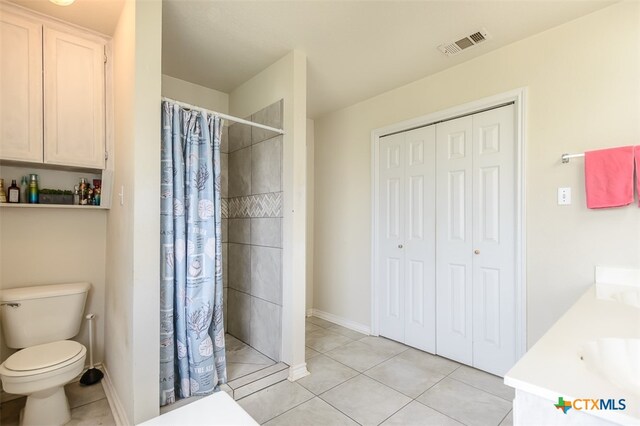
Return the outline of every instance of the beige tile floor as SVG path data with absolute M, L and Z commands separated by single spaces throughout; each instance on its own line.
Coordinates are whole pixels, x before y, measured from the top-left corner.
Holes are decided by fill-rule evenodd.
M 432 355 L 383 338 L 367 336 L 311 316 L 306 323 L 306 351 L 307 367 L 312 374 L 295 382 L 283 381 L 239 400 L 239 404 L 261 424 L 278 425 L 470 425 L 506 426 L 512 424 L 511 406 L 514 395 L 513 390 L 503 384 L 500 378 L 444 358 Z
M 71 410 L 71 420 L 66 425 L 81 425 L 85 426 L 94 425 L 116 425 L 101 382 L 90 386 L 81 386 L 79 382 L 73 382 L 65 386 L 65 389 Z M 20 397 L 0 404 L 0 424 L 3 426 L 11 426 L 18 425 L 20 411 L 24 406 L 27 397 Z
M 513 390 L 503 384 L 500 378 L 444 358 L 432 355 L 383 338 L 367 336 L 311 316 L 306 323 L 306 360 L 310 375 L 293 383 L 285 380 L 237 401 L 260 424 L 301 426 L 306 425 L 475 425 L 504 426 L 512 424 L 511 403 L 514 397 Z M 115 425 L 114 420 L 101 384 L 85 387 L 74 381 L 65 387 L 71 409 L 72 419 L 67 425 Z M 233 379 L 275 363 L 227 334 L 228 375 Z M 24 397 L 0 403 L 0 424 L 4 426 L 17 425 L 20 411 L 26 401 Z

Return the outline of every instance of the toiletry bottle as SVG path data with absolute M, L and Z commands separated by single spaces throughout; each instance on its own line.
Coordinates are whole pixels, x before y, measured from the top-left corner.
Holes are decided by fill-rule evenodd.
M 7 201 L 6 193 L 4 189 L 4 179 L 1 179 L 0 177 L 0 203 L 6 203 Z
M 28 197 L 29 203 L 34 204 L 38 203 L 39 201 L 39 197 L 38 178 L 37 174 L 30 174 L 30 178 L 29 187 Z
M 79 187 L 80 197 L 80 203 L 81 205 L 85 205 L 87 204 L 88 190 L 87 186 L 87 182 L 85 178 L 81 178 Z
M 15 179 L 13 179 L 11 185 L 8 189 L 8 202 L 11 203 L 19 203 L 20 201 L 20 188 L 18 187 Z
M 25 176 L 23 176 L 21 181 L 20 190 L 20 202 L 23 203 L 28 203 L 28 178 Z
M 73 200 L 73 204 L 75 205 L 79 205 L 80 203 L 79 186 L 77 185 L 74 186 Z

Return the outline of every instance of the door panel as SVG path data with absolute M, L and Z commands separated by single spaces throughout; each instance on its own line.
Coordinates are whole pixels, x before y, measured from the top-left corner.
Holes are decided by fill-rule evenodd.
M 403 292 L 402 290 L 403 286 L 402 278 L 403 274 L 402 261 L 400 258 L 396 258 L 388 257 L 386 260 L 386 272 L 387 270 L 386 281 L 387 284 L 386 289 L 386 295 L 385 312 L 388 317 L 398 320 L 402 320 L 403 313 L 401 310 L 401 300 Z
M 430 352 L 435 353 L 435 198 L 435 125 L 404 132 L 407 149 L 406 173 L 406 192 L 407 196 L 405 218 L 407 225 L 404 252 L 407 272 L 406 279 L 407 287 L 405 329 L 405 343 L 413 347 Z
M 437 254 L 436 259 L 437 322 L 437 339 L 436 351 L 440 355 L 471 365 L 472 361 L 472 257 L 471 210 L 472 194 L 472 117 L 463 117 L 458 119 L 440 123 L 436 127 L 436 179 L 438 183 L 436 191 L 436 205 L 438 225 L 436 231 Z
M 399 246 L 403 244 L 405 231 L 404 214 L 405 197 L 404 188 L 404 178 L 405 148 L 403 144 L 404 136 L 400 134 L 381 138 L 379 147 L 380 151 L 380 179 L 379 183 L 380 215 L 379 243 L 380 247 L 379 267 L 381 288 L 379 302 L 379 311 L 380 335 L 402 342 L 404 341 L 404 306 L 405 302 L 404 285 L 404 260 L 403 251 Z
M 43 158 L 42 113 L 43 98 L 42 91 L 42 24 L 4 12 L 0 16 L 0 159 L 37 162 L 41 163 Z
M 474 199 L 473 248 L 480 253 L 473 255 L 474 309 L 473 317 L 474 337 L 473 366 L 501 376 L 515 363 L 515 194 L 514 107 L 512 105 L 473 115 L 474 164 L 473 170 L 475 186 Z
M 105 142 L 105 86 L 104 63 L 104 43 L 93 41 L 60 31 L 45 27 L 44 31 L 45 103 L 45 123 L 44 134 L 45 142 L 44 159 L 45 163 L 70 165 L 83 167 L 104 168 Z

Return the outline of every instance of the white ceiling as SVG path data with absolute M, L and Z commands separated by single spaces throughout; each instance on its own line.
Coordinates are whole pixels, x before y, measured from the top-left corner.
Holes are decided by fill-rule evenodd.
M 77 0 L 72 4 L 68 6 L 58 6 L 46 0 L 10 0 L 11 2 L 47 15 L 108 35 L 113 35 L 115 29 L 125 0 Z
M 615 2 L 610 0 L 531 0 L 487 1 L 483 0 L 411 1 L 389 0 L 384 1 L 294 0 L 285 1 L 197 0 L 163 0 L 163 73 L 227 93 L 294 49 L 305 51 L 308 59 L 308 116 L 314 118 L 326 113 L 355 103 L 468 60 L 477 56 L 597 10 Z M 44 0 L 10 0 L 23 6 L 109 35 L 113 33 L 125 0 L 78 0 L 70 6 L 61 7 Z M 441 43 L 452 41 L 476 31 L 484 26 L 494 38 L 451 59 L 435 49 Z
M 163 0 L 163 73 L 227 93 L 295 48 L 306 52 L 308 60 L 308 116 L 314 118 L 325 113 L 347 106 L 413 81 L 607 6 L 612 1 L 481 1 L 219 1 Z M 490 41 L 450 58 L 437 51 L 437 46 L 474 32 L 484 26 L 494 38 Z

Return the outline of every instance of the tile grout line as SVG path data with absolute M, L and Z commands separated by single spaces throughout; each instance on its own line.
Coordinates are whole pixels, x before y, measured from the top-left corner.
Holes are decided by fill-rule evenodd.
M 497 425 L 498 426 L 505 420 L 512 411 L 513 410 L 509 410 L 505 415 L 500 421 Z
M 435 386 L 454 372 L 462 366 L 462 364 L 460 364 L 453 370 L 448 374 L 443 377 L 415 398 L 412 398 L 396 390 L 385 384 L 380 382 L 373 378 L 365 374 L 364 373 L 374 368 L 379 365 L 392 359 L 400 355 L 410 349 L 412 348 L 407 347 L 407 349 L 371 367 L 363 372 L 358 371 L 347 365 L 339 361 L 332 358 L 324 353 L 319 354 L 327 356 L 331 359 L 346 367 L 359 373 L 351 378 L 346 380 L 336 385 L 319 395 L 316 395 L 319 397 L 342 413 L 343 412 L 332 405 L 327 401 L 319 396 L 349 381 L 359 376 L 358 375 L 363 375 L 399 393 L 408 397 L 422 405 L 431 409 L 459 423 L 464 424 L 444 413 L 443 413 L 436 409 L 432 407 L 422 403 L 416 399 Z M 352 342 L 349 342 L 330 350 L 330 351 L 338 348 L 344 346 Z M 411 402 L 409 402 L 402 407 L 399 411 L 403 408 Z M 325 329 L 329 329 L 324 327 L 317 325 Z M 347 417 L 351 418 L 347 414 L 343 413 L 348 416 Z M 438 356 L 437 354 L 433 356 Z M 385 422 L 388 418 L 384 420 Z M 318 324 L 313 324 L 316 325 Z M 375 336 L 370 336 L 373 337 Z M 396 413 L 392 414 L 393 415 Z
M 498 398 L 508 403 L 511 402 L 512 404 L 512 401 L 510 401 L 494 393 L 478 387 L 474 385 L 468 383 L 464 381 L 454 377 L 450 377 L 452 381 L 453 380 L 463 384 L 471 387 L 475 389 L 483 392 Z
M 452 417 L 446 413 L 443 412 L 434 407 L 417 400 L 419 398 L 447 377 L 448 379 L 450 375 L 464 365 L 460 364 L 459 366 L 446 376 L 441 379 L 436 383 L 419 395 L 415 400 L 417 402 L 453 420 L 466 426 L 467 424 L 459 420 Z M 467 384 L 456 379 L 452 377 L 451 379 L 460 383 Z M 508 415 L 511 410 L 504 416 L 500 422 Z M 474 388 L 482 391 L 488 393 L 488 392 L 482 390 L 474 387 Z M 468 385 L 472 387 L 474 386 Z
M 319 398 L 330 406 L 350 419 L 359 425 L 363 425 L 362 424 L 354 419 L 346 413 L 341 410 L 339 409 L 341 408 L 336 407 L 328 401 L 321 397 L 321 395 L 325 394 L 331 390 L 361 375 L 363 375 L 363 373 L 358 372 L 358 374 L 347 380 L 325 391 L 318 395 L 316 396 Z
M 444 416 L 462 424 L 466 424 L 452 417 L 447 414 L 440 411 L 435 408 L 421 402 L 417 400 L 419 398 L 446 378 L 450 378 L 455 381 L 469 386 L 480 391 L 487 393 L 507 402 L 509 401 L 500 396 L 486 390 L 470 384 L 458 379 L 454 377 L 450 377 L 454 372 L 461 368 L 464 364 L 458 363 L 458 366 L 449 373 L 436 382 L 415 398 L 405 394 L 402 392 L 397 390 L 386 384 L 381 382 L 376 379 L 365 374 L 368 371 L 390 360 L 399 356 L 411 348 L 405 345 L 406 349 L 386 359 L 362 372 L 359 371 L 331 357 L 327 353 L 334 350 L 347 345 L 353 342 L 361 340 L 363 338 L 355 340 L 354 338 L 351 342 L 345 343 L 327 351 L 328 352 L 321 352 L 311 347 L 306 346 L 333 360 L 346 367 L 358 372 L 358 375 L 352 377 L 328 389 L 320 394 L 315 395 L 342 413 L 346 415 L 350 418 L 349 416 L 338 409 L 325 400 L 319 396 L 355 378 L 359 375 L 362 375 L 373 380 L 382 385 L 411 399 L 411 401 L 415 401 L 420 404 L 441 414 Z M 325 330 L 328 330 L 332 327 L 340 324 L 336 324 L 326 321 L 333 325 L 326 327 L 307 320 L 308 322 Z M 387 418 L 383 420 L 383 422 L 387 420 L 401 410 L 411 403 L 409 402 L 402 407 Z M 507 417 L 512 410 L 511 408 L 505 415 L 498 423 L 498 425 Z M 434 356 L 449 360 L 448 358 L 441 357 L 436 354 L 429 354 Z M 374 335 L 369 337 L 375 337 Z
M 282 251 L 283 247 L 255 244 L 250 242 L 248 243 L 244 242 L 240 242 L 226 241 L 226 243 L 230 244 L 234 244 L 246 246 L 252 246 L 268 248 L 280 249 Z M 246 220 L 244 219 L 230 219 L 233 220 Z M 225 243 L 224 240 L 223 243 Z M 245 219 L 248 220 L 250 219 Z
M 106 395 L 105 396 L 96 400 L 84 403 L 84 404 L 79 405 L 72 408 L 70 406 L 70 411 L 72 411 L 78 408 L 98 402 L 103 400 L 103 399 L 107 400 Z M 110 408 L 110 405 L 109 406 Z
M 307 390 L 312 395 L 314 395 L 310 398 L 305 400 L 306 401 L 301 402 L 281 413 L 273 417 L 268 419 L 261 423 L 259 424 L 263 425 L 270 421 L 275 419 L 288 412 L 309 401 L 316 397 L 313 393 Z M 288 379 L 284 379 L 283 381 L 287 380 Z M 255 392 L 250 395 L 257 393 Z M 274 385 L 269 386 L 270 387 Z M 243 399 L 247 397 L 242 398 Z M 277 382 L 280 383 L 282 382 Z
M 400 411 L 402 410 L 414 401 L 413 399 L 407 403 L 394 412 L 389 416 L 382 420 L 378 425 L 380 425 L 392 417 Z

